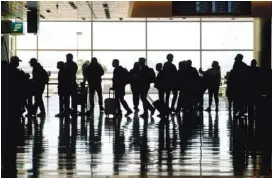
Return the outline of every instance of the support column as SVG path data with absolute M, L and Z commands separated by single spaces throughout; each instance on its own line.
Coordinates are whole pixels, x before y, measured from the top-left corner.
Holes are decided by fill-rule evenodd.
M 260 67 L 264 69 L 270 69 L 272 68 L 271 63 L 272 59 L 271 52 L 271 42 L 272 44 L 271 35 L 271 26 L 272 20 L 271 22 L 271 17 L 262 17 L 254 20 L 254 57 L 258 62 Z

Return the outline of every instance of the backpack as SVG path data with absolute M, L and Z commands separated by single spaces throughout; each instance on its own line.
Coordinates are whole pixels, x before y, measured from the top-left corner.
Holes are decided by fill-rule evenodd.
M 127 84 L 131 83 L 130 82 L 130 74 L 126 68 L 123 68 L 123 69 L 124 83 Z
M 155 80 L 156 76 L 154 70 L 152 68 L 148 68 L 148 74 L 147 72 L 148 76 L 147 74 L 148 81 L 149 83 L 153 83 Z
M 44 69 L 42 69 L 42 76 L 44 84 L 48 84 L 49 80 L 49 76 L 48 72 Z

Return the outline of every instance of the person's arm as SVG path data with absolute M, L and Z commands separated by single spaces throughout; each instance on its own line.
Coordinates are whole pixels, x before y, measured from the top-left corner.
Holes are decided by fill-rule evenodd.
M 100 65 L 100 75 L 103 76 L 105 72 L 104 71 L 103 67 Z
M 199 68 L 199 73 L 203 75 L 205 74 L 205 71 L 202 70 L 202 68 Z

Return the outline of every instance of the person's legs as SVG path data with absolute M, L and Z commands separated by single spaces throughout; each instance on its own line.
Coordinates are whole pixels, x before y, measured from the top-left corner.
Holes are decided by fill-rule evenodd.
M 72 109 L 75 115 L 76 113 L 77 115 L 77 86 L 75 86 L 77 85 L 73 86 L 72 91 L 71 98 L 72 96 Z
M 119 98 L 122 105 L 125 109 L 127 112 L 131 112 L 131 110 L 128 105 L 124 98 L 124 95 L 121 95 Z
M 147 97 L 148 91 L 144 91 L 146 92 L 142 92 L 141 95 L 141 99 L 143 103 L 144 111 L 143 116 L 148 116 L 148 110 L 152 111 L 151 112 L 151 115 L 153 115 L 155 111 L 155 109 L 150 103 L 147 99 Z
M 178 94 L 177 90 L 172 90 L 173 94 L 173 97 L 171 106 L 171 110 L 174 111 L 175 110 L 175 106 Z
M 28 95 L 27 101 L 27 105 L 28 115 L 31 116 L 32 116 L 33 112 L 33 108 L 32 95 L 30 95 L 29 97 Z
M 182 99 L 182 93 L 180 89 L 179 93 L 177 106 L 176 111 L 178 113 L 180 113 L 182 106 L 182 101 L 183 97 Z
M 134 90 L 132 90 L 133 100 L 134 110 L 137 111 L 138 110 L 139 100 L 139 92 L 138 92 Z
M 164 102 L 164 91 L 161 89 L 160 88 L 158 92 L 159 96 L 159 100 L 162 102 Z
M 219 93 L 219 87 L 214 89 L 213 88 L 213 93 L 215 101 L 216 109 L 217 112 L 219 108 L 219 95 L 218 97 Z
M 35 101 L 34 106 L 34 114 L 38 113 L 37 112 L 38 107 L 40 110 L 40 114 L 38 115 L 44 115 L 45 113 L 45 108 L 42 96 L 43 95 L 44 87 L 40 87 L 35 91 L 35 95 L 34 97 Z
M 117 113 L 117 114 L 122 113 L 120 105 L 120 95 L 118 90 L 116 90 L 115 93 L 115 102 Z
M 89 94 L 90 108 L 92 111 L 94 108 L 94 95 L 95 91 L 94 87 L 93 87 L 89 85 Z
M 209 105 L 207 109 L 205 110 L 210 111 L 211 110 L 212 100 L 213 96 L 213 92 L 212 89 L 209 88 L 208 90 L 209 100 Z
M 101 84 L 97 86 L 96 90 L 98 95 L 98 99 L 100 110 L 104 110 L 103 105 L 103 99 L 102 92 L 102 88 Z
M 65 110 L 65 104 L 64 95 L 62 94 L 60 95 L 59 95 L 60 109 L 60 113 L 63 114 Z
M 165 95 L 165 102 L 168 107 L 169 107 L 169 102 L 170 94 L 170 90 L 166 90 L 165 93 L 166 97 Z

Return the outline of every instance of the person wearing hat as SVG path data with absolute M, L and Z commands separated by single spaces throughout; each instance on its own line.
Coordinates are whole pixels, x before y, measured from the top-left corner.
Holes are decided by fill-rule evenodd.
M 21 123 L 21 110 L 24 105 L 24 79 L 23 75 L 22 77 L 22 72 L 18 69 L 20 60 L 17 56 L 11 56 L 9 63 L 1 61 L 2 65 L 1 66 L 1 84 L 2 82 L 1 91 L 2 96 L 1 101 L 2 101 L 1 112 L 1 130 L 2 138 L 1 136 L 2 150 L 2 173 L 3 177 L 15 177 L 17 173 L 16 166 L 16 148 L 18 144 L 18 136 L 23 135 L 23 127 Z
M 33 69 L 32 73 L 33 79 L 32 77 L 33 82 L 34 100 L 35 100 L 34 105 L 33 112 L 34 116 L 37 112 L 38 107 L 40 109 L 40 113 L 36 116 L 40 117 L 44 117 L 45 115 L 45 108 L 43 100 L 43 98 L 42 98 L 46 83 L 48 82 L 48 75 L 44 68 L 38 62 L 36 58 L 31 58 L 29 64 L 30 62 L 30 65 Z

